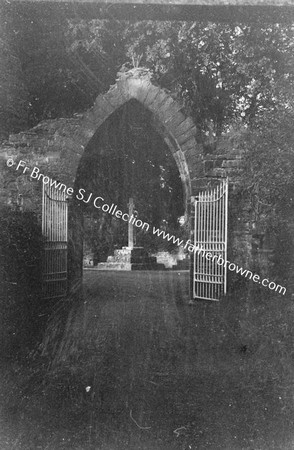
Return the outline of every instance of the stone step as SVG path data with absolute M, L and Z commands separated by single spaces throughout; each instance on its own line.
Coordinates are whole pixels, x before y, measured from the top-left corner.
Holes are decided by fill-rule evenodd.
M 131 266 L 133 266 L 129 263 L 119 262 L 102 262 L 97 264 L 97 270 L 121 270 L 130 271 L 132 270 Z
M 119 249 L 114 250 L 114 255 L 107 258 L 107 262 L 110 263 L 144 263 L 148 264 L 152 263 L 156 263 L 156 259 L 155 257 L 151 257 L 149 256 L 147 251 L 143 248 L 138 247 L 138 248 L 131 249 L 127 248 Z
M 132 271 L 137 270 L 166 270 L 164 264 L 156 264 L 158 263 L 152 264 L 140 264 L 136 263 L 131 265 L 131 269 Z
M 172 267 L 172 270 L 189 270 L 190 266 L 190 260 L 188 259 L 184 259 L 182 260 L 178 260 L 177 264 Z
M 157 264 L 156 256 L 149 256 L 148 252 L 142 247 L 136 247 L 132 249 L 126 247 L 121 248 L 123 249 L 116 249 L 113 256 L 109 256 L 106 262 L 102 262 L 97 265 L 97 270 L 165 270 L 164 264 Z
M 152 257 L 147 255 L 148 256 L 144 256 L 138 257 L 139 256 L 133 257 L 132 255 L 131 259 L 131 263 L 135 263 L 152 264 L 156 264 L 156 257 Z
M 120 270 L 125 271 L 146 270 L 166 270 L 164 264 L 151 263 L 147 264 L 143 263 L 136 263 L 132 264 L 130 263 L 108 262 L 97 263 L 99 264 L 96 267 L 97 270 L 101 270 L 118 271 Z
M 136 247 L 132 249 L 125 247 L 121 248 L 123 249 L 118 249 L 114 250 L 114 256 L 123 256 L 130 255 L 133 257 L 137 257 L 148 256 L 148 252 L 142 247 Z
M 107 261 L 108 262 L 114 263 L 118 262 L 129 263 L 131 262 L 131 255 L 115 255 L 113 256 L 108 256 Z

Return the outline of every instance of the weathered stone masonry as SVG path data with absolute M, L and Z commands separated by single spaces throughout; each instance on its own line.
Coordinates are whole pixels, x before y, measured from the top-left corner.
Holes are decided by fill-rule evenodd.
M 181 106 L 164 90 L 151 84 L 149 72 L 137 70 L 135 74 L 131 71 L 121 75 L 117 82 L 106 94 L 98 96 L 92 108 L 84 114 L 76 115 L 72 118 L 45 121 L 28 131 L 10 136 L 9 141 L 4 143 L 1 148 L 1 156 L 5 160 L 10 156 L 23 159 L 28 163 L 39 166 L 42 173 L 54 177 L 60 177 L 61 181 L 69 185 L 73 185 L 80 160 L 88 143 L 103 122 L 118 108 L 131 99 L 135 99 L 141 103 L 153 113 L 157 129 L 169 147 L 177 163 L 183 184 L 186 204 L 188 204 L 190 198 L 203 184 L 204 175 L 203 158 L 201 147 L 197 145 L 195 137 L 196 129 L 192 120 L 184 115 Z M 20 171 L 15 175 L 15 179 L 21 177 Z M 26 192 L 20 192 L 25 198 Z M 4 185 L 4 199 L 6 198 Z M 15 199 L 11 199 L 12 204 Z
M 36 165 L 43 174 L 58 180 L 70 187 L 74 186 L 77 169 L 88 143 L 105 120 L 118 108 L 130 100 L 135 99 L 153 113 L 156 129 L 167 144 L 177 164 L 183 184 L 186 208 L 186 214 L 189 215 L 191 197 L 196 196 L 200 190 L 214 185 L 221 178 L 229 176 L 231 194 L 238 185 L 242 156 L 239 151 L 221 149 L 221 154 L 203 154 L 201 146 L 196 142 L 196 128 L 192 120 L 184 115 L 182 106 L 174 99 L 170 93 L 152 84 L 149 72 L 144 69 L 136 69 L 120 74 L 116 83 L 106 94 L 98 96 L 92 108 L 84 114 L 77 114 L 71 118 L 67 118 L 43 121 L 35 127 L 27 131 L 11 135 L 8 141 L 3 143 L 0 150 L 3 168 L 1 172 L 1 204 L 8 204 L 14 207 L 20 206 L 25 210 L 34 210 L 41 218 L 41 194 L 42 182 L 29 178 L 30 171 L 23 175 L 20 168 L 17 172 L 14 167 L 6 167 L 6 161 L 9 156 L 16 160 L 23 159 L 32 170 Z M 250 220 L 248 211 L 243 210 L 240 220 L 231 225 L 229 240 L 231 256 L 235 262 L 245 264 L 249 267 L 252 259 L 251 251 Z M 235 207 L 230 200 L 230 211 Z

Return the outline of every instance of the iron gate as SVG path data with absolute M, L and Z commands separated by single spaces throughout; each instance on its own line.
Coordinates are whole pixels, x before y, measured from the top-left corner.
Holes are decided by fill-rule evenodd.
M 46 298 L 54 298 L 66 296 L 67 291 L 67 258 L 68 238 L 67 234 L 68 224 L 68 203 L 66 199 L 66 194 L 53 187 L 43 184 L 42 203 L 42 232 L 45 239 L 44 247 L 43 268 L 43 296 Z
M 194 264 L 193 295 L 193 299 L 202 299 L 215 301 L 219 300 L 222 295 L 226 294 L 226 284 L 227 270 L 225 262 L 227 259 L 227 226 L 228 204 L 228 179 L 224 179 L 215 189 L 200 193 L 195 202 L 194 244 L 197 247 L 201 248 L 201 251 L 194 252 Z

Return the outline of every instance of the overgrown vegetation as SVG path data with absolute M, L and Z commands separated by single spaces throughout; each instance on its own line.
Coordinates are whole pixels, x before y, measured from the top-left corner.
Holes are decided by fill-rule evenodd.
M 8 207 L 1 210 L 0 229 L 1 273 L 1 309 L 0 314 L 2 339 L 1 354 L 24 354 L 34 345 L 44 328 L 48 311 L 41 295 L 41 266 L 42 238 L 41 230 L 33 213 L 12 210 Z

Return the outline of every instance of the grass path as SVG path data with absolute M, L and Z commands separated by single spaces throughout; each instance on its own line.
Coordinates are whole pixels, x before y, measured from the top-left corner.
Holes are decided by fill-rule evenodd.
M 87 271 L 84 276 L 85 292 L 83 303 L 74 306 L 69 315 L 61 340 L 57 346 L 50 372 L 41 373 L 29 366 L 25 368 L 14 366 L 3 370 L 4 380 L 0 394 L 6 415 L 2 417 L 3 432 L 0 450 L 12 449 L 133 450 L 187 450 L 191 449 L 258 450 L 289 450 L 294 448 L 293 410 L 285 400 L 280 381 L 268 371 L 268 367 L 261 368 L 262 357 L 243 353 L 237 330 L 225 315 L 222 304 L 200 304 L 195 307 L 188 306 L 188 272 L 103 272 Z M 12 392 L 9 404 L 4 401 L 7 388 Z

